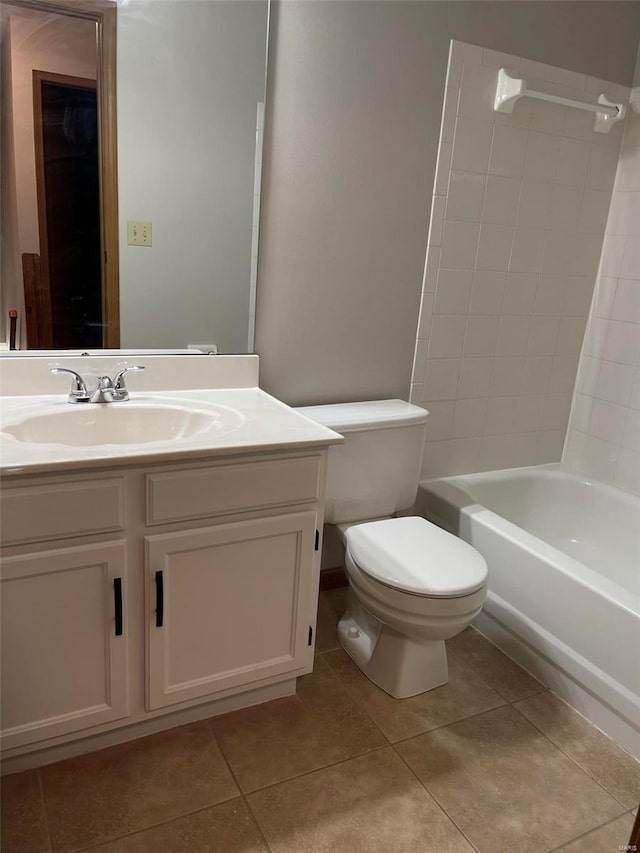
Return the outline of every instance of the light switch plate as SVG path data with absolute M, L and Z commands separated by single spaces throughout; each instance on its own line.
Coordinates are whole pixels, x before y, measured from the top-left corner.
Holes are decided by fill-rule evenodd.
M 146 246 L 150 247 L 152 244 L 152 223 L 145 221 L 137 221 L 129 220 L 127 223 L 127 229 L 128 245 L 135 246 Z

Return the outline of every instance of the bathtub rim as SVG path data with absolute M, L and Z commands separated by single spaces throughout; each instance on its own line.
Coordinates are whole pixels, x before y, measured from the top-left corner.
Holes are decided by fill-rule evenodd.
M 637 594 L 593 569 L 545 540 L 476 501 L 460 484 L 471 481 L 476 482 L 497 475 L 516 475 L 525 472 L 531 474 L 542 470 L 567 479 L 571 479 L 617 493 L 615 497 L 629 498 L 628 504 L 640 506 L 640 499 L 598 481 L 584 478 L 546 466 L 532 466 L 434 478 L 420 481 L 416 503 L 417 507 L 427 506 L 423 492 L 430 493 L 459 512 L 461 517 L 480 516 L 480 520 L 503 535 L 511 542 L 516 542 L 530 553 L 535 553 L 547 560 L 559 571 L 585 587 L 595 589 L 611 603 L 627 611 L 634 616 L 640 617 L 640 592 Z M 440 525 L 455 535 L 460 535 L 446 519 L 429 507 L 429 514 L 437 518 Z M 515 479 L 504 476 L 499 479 Z

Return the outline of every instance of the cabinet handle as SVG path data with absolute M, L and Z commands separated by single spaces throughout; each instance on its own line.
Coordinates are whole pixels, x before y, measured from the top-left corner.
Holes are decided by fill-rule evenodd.
M 162 627 L 163 625 L 164 602 L 163 585 L 163 572 L 160 570 L 155 572 L 156 600 L 156 627 Z
M 122 592 L 122 579 L 118 577 L 113 580 L 114 592 L 115 624 L 115 636 L 121 636 L 123 633 L 123 615 Z

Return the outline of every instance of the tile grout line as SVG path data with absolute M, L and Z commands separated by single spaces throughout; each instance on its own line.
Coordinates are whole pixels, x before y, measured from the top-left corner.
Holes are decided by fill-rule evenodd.
M 509 699 L 502 694 L 499 689 L 492 685 L 475 670 L 473 666 L 464 660 L 465 659 L 447 646 L 447 655 L 453 657 L 460 665 L 469 670 L 486 686 L 498 695 L 505 703 L 510 704 L 530 698 L 533 696 L 549 691 L 549 688 L 541 682 L 519 664 L 514 659 L 510 657 L 498 647 L 491 644 L 494 649 L 503 654 L 512 663 L 528 676 L 539 684 L 542 689 L 530 694 L 513 699 Z M 484 636 L 475 631 L 482 637 Z
M 453 720 L 445 724 L 424 731 L 396 741 L 389 741 L 390 746 L 408 768 L 422 786 L 434 800 L 444 813 L 470 844 L 473 848 L 477 850 L 475 846 L 440 802 L 427 786 L 413 771 L 395 747 L 400 744 L 448 727 L 474 718 L 491 712 L 500 708 L 515 706 L 515 703 L 526 700 L 550 690 L 540 682 L 542 690 L 524 697 L 520 697 L 514 700 L 509 700 L 500 694 L 499 691 L 492 687 L 479 676 L 477 676 L 482 682 L 496 693 L 502 701 L 502 705 L 498 705 L 493 708 L 485 709 L 464 717 L 457 720 Z M 463 661 L 454 653 L 453 657 L 465 668 L 471 670 L 477 675 L 474 670 Z M 550 744 L 564 755 L 563 751 L 541 732 L 541 733 Z M 526 718 L 522 713 L 518 711 L 521 717 Z M 327 665 L 331 667 L 331 665 L 327 660 Z M 616 820 L 619 815 L 611 819 Z M 361 704 L 357 698 L 355 701 Z M 583 772 L 587 772 L 580 768 L 578 768 Z M 609 792 L 603 789 L 608 795 Z M 340 678 L 336 673 L 336 678 Z M 381 733 L 386 737 L 385 733 Z
M 510 662 L 520 669 L 528 676 L 539 684 L 542 689 L 514 699 L 508 699 L 495 687 L 475 670 L 463 657 L 447 646 L 447 655 L 452 657 L 463 667 L 469 670 L 487 687 L 498 695 L 505 703 L 510 704 L 528 699 L 534 696 L 546 692 L 550 692 L 550 688 L 530 673 L 516 661 L 489 640 L 472 626 L 470 626 L 477 634 L 489 643 L 491 647 L 507 657 Z M 334 652 L 343 650 L 341 645 L 339 644 L 333 648 L 324 650 L 317 653 L 321 656 L 327 655 Z M 325 662 L 333 669 L 328 661 Z
M 433 800 L 437 806 L 445 816 L 476 852 L 478 849 L 445 808 L 435 795 L 417 775 L 411 766 L 406 762 L 404 758 L 395 748 L 393 744 L 391 746 L 394 752 L 422 788 Z
M 544 693 L 551 693 L 550 688 L 529 673 L 515 661 L 507 655 L 509 659 L 524 672 L 539 683 L 542 689 L 524 696 L 509 700 L 479 674 L 466 662 L 452 650 L 447 649 L 447 653 L 453 655 L 460 665 L 474 673 L 480 680 L 503 700 L 503 704 L 466 716 L 395 741 L 391 741 L 375 720 L 368 712 L 365 704 L 355 697 L 344 687 L 350 697 L 361 706 L 392 747 L 429 733 L 472 718 L 491 711 L 501 707 L 513 706 L 523 718 L 532 724 L 549 743 L 568 759 L 582 772 L 593 781 L 609 796 L 625 809 L 626 805 L 622 802 L 574 759 L 569 755 L 543 731 L 523 714 L 517 707 L 517 703 L 531 699 Z M 319 653 L 323 657 L 336 651 L 340 651 L 342 647 L 338 646 Z M 341 682 L 339 675 L 334 671 L 329 661 L 325 660 L 336 679 Z M 498 647 L 491 643 L 493 647 L 501 651 Z
M 165 820 L 135 830 L 131 832 L 104 839 L 88 846 L 77 848 L 73 853 L 80 853 L 97 848 L 104 844 L 109 843 L 159 827 L 167 825 L 181 819 L 201 812 L 226 802 L 241 798 L 246 805 L 252 818 L 256 824 L 260 835 L 269 851 L 273 851 L 264 835 L 261 825 L 251 808 L 247 797 L 251 794 L 256 793 L 286 782 L 292 781 L 346 762 L 392 746 L 384 734 L 380 732 L 386 742 L 382 745 L 369 750 L 365 750 L 336 762 L 309 770 L 291 777 L 286 778 L 248 792 L 243 791 L 230 764 L 215 735 L 211 722 L 215 717 L 205 718 L 208 730 L 237 788 L 237 794 L 217 802 L 213 802 L 192 811 L 188 811 Z M 332 677 L 338 684 L 350 701 L 354 701 L 331 667 L 327 662 Z M 50 839 L 48 816 L 45 808 L 45 815 L 47 819 L 47 829 Z M 38 777 L 40 780 L 40 768 L 36 768 L 38 772 Z M 54 849 L 50 840 L 52 852 Z M 41 794 L 44 798 L 41 786 Z
M 46 804 L 46 800 L 44 792 L 44 784 L 41 772 L 41 768 L 37 766 L 36 770 L 38 782 L 40 797 L 44 815 L 47 837 L 49 844 L 49 849 L 53 853 L 54 849 L 51 834 L 49 816 Z
M 531 694 L 530 696 L 522 697 L 516 700 L 510 701 L 503 696 L 484 680 L 480 679 L 487 686 L 502 700 L 501 704 L 495 706 L 491 708 L 487 708 L 448 722 L 407 736 L 396 740 L 391 741 L 381 728 L 380 730 L 393 748 L 396 745 L 430 733 L 473 718 L 501 708 L 507 707 L 515 703 L 532 697 L 538 695 L 543 692 L 548 692 L 547 687 L 539 693 Z M 461 662 L 459 658 L 456 658 L 464 668 L 474 671 L 469 666 Z M 366 710 L 364 704 L 358 699 L 353 699 L 360 705 Z M 327 661 L 328 666 L 332 665 Z M 336 678 L 340 677 L 336 673 Z
M 348 699 L 363 710 L 385 742 L 382 746 L 375 747 L 326 765 L 306 771 L 245 793 L 242 789 L 230 764 L 219 743 L 212 724 L 213 717 L 206 720 L 209 734 L 216 745 L 238 791 L 237 795 L 229 797 L 216 803 L 210 803 L 203 807 L 133 831 L 80 849 L 89 850 L 104 844 L 144 832 L 154 828 L 172 823 L 183 818 L 237 799 L 242 799 L 267 849 L 271 852 L 271 847 L 263 833 L 262 828 L 248 801 L 248 795 L 331 768 L 363 756 L 390 747 L 407 767 L 414 777 L 415 774 L 396 749 L 396 745 L 446 727 L 497 709 L 521 702 L 548 691 L 545 685 L 541 684 L 542 690 L 528 696 L 521 697 L 510 701 L 478 676 L 482 682 L 492 689 L 502 701 L 502 705 L 490 708 L 414 735 L 392 742 L 367 711 L 366 706 L 349 691 L 336 671 L 324 656 L 342 650 L 339 645 L 332 649 L 328 649 L 318 653 L 318 658 L 325 658 L 324 662 L 331 674 L 331 679 L 339 685 L 342 691 Z M 559 746 L 520 711 L 516 706 L 519 715 L 533 725 L 551 745 L 572 762 L 578 769 L 595 782 L 606 793 L 626 810 L 600 826 L 604 826 L 614 821 L 630 810 L 595 779 Z M 44 813 L 49 844 L 52 851 L 54 847 L 52 842 L 49 817 L 44 792 L 44 784 L 40 768 L 37 768 L 40 796 Z M 465 838 L 465 834 L 424 783 L 418 779 L 421 785 L 434 800 L 438 806 Z M 460 660 L 454 653 L 454 657 L 466 668 L 473 670 L 465 662 Z M 587 834 L 600 827 L 593 827 L 583 834 Z
M 471 670 L 483 683 L 491 689 L 503 700 L 503 704 L 495 707 L 513 706 L 520 716 L 532 725 L 545 739 L 554 748 L 571 761 L 572 764 L 594 782 L 605 793 L 621 806 L 625 810 L 601 826 L 603 826 L 617 819 L 627 812 L 627 806 L 608 790 L 584 768 L 549 737 L 536 725 L 523 714 L 517 706 L 517 703 L 531 699 L 546 692 L 551 693 L 550 689 L 544 684 L 540 682 L 542 689 L 533 693 L 510 700 L 503 696 L 496 688 L 491 685 L 477 673 L 462 659 L 454 652 L 448 649 L 448 653 L 452 653 L 454 658 L 464 667 Z M 403 743 L 429 733 L 489 712 L 496 709 L 487 709 L 454 721 L 396 741 L 389 741 L 391 746 L 412 773 L 412 770 L 395 748 L 397 744 Z M 471 844 L 470 840 L 434 795 L 422 781 L 416 776 L 420 783 L 434 799 L 438 805 L 456 827 Z M 335 649 L 327 650 L 321 654 L 328 654 L 334 651 L 339 651 L 341 647 L 339 646 Z M 587 834 L 600 827 L 593 827 L 581 835 Z M 568 840 L 565 844 L 571 843 L 576 838 Z M 364 704 L 355 699 L 360 704 L 366 709 Z M 332 664 L 326 661 L 330 668 Z M 340 679 L 336 672 L 336 678 Z M 554 848 L 554 850 L 558 850 L 562 848 Z M 386 737 L 385 732 L 381 733 Z M 575 836 L 578 838 L 583 836 Z M 513 661 L 518 666 L 520 665 Z
M 242 796 L 247 797 L 275 787 L 278 785 L 294 781 L 310 775 L 316 773 L 338 766 L 345 763 L 388 748 L 394 746 L 388 742 L 380 746 L 357 753 L 353 755 L 325 765 L 308 770 L 296 775 L 284 778 L 261 787 L 252 790 L 245 793 L 241 792 Z
M 269 853 L 273 853 L 273 850 L 266 837 L 257 816 L 254 811 L 249 801 L 245 795 L 243 795 L 243 799 L 250 815 L 259 832 L 260 836 L 263 840 L 265 844 L 266 849 Z
M 102 840 L 88 846 L 78 848 L 72 853 L 83 853 L 86 851 L 93 850 L 105 844 L 112 843 L 159 827 L 166 826 L 181 819 L 195 815 L 212 808 L 237 799 L 244 800 L 244 796 L 217 740 L 210 724 L 211 718 L 205 718 L 204 722 L 207 724 L 207 729 L 215 745 L 219 750 L 224 763 L 227 767 L 239 793 L 235 795 L 216 802 L 212 802 L 202 807 L 176 815 L 164 820 L 140 828 L 127 833 Z M 263 835 L 259 827 L 260 835 Z
M 338 683 L 350 702 L 353 702 L 355 706 L 364 712 L 366 716 L 371 722 L 375 728 L 381 735 L 389 746 L 392 743 L 375 719 L 372 717 L 364 703 L 354 697 L 343 682 L 336 671 L 328 660 L 324 659 L 324 662 L 331 673 L 334 680 Z M 342 646 L 337 649 L 331 650 L 332 652 L 342 650 Z M 320 655 L 328 654 L 329 652 Z
M 191 816 L 196 815 L 202 812 L 220 805 L 237 800 L 243 799 L 242 794 L 225 799 L 179 815 L 176 815 L 160 822 L 151 824 L 121 835 L 110 837 L 89 845 L 73 849 L 70 853 L 84 853 L 87 851 L 94 850 L 106 844 L 111 844 L 129 837 L 136 836 L 148 831 L 162 827 Z
M 543 688 L 539 693 L 547 691 L 550 688 L 541 681 L 511 656 L 482 633 L 472 624 L 469 626 L 475 634 L 476 634 L 489 644 L 493 650 L 496 650 L 504 656 L 510 662 Z M 517 701 L 520 701 L 533 695 L 537 695 L 537 693 L 532 693 L 527 696 L 523 696 L 512 700 L 507 700 L 510 704 Z M 463 659 L 453 650 L 448 647 L 447 653 L 453 653 L 453 656 L 463 663 Z M 484 681 L 484 679 L 479 675 L 477 676 Z M 491 688 L 498 692 L 495 688 Z
M 628 810 L 616 816 L 593 828 L 563 843 L 561 846 L 553 848 L 549 853 L 560 853 L 568 845 L 578 840 L 586 838 L 590 834 L 611 824 L 618 820 L 625 815 L 632 815 L 633 810 Z M 622 849 L 622 847 L 626 845 L 626 840 L 623 840 L 622 845 L 617 849 Z
M 391 740 L 368 713 L 365 704 L 359 699 L 355 698 L 349 694 L 350 698 L 365 710 L 366 713 L 378 728 L 391 746 L 408 741 L 421 736 L 473 718 L 500 708 L 507 707 L 517 702 L 539 695 L 543 692 L 547 692 L 547 687 L 539 693 L 532 694 L 529 696 L 520 698 L 511 702 L 501 695 L 499 692 L 483 681 L 484 685 L 490 687 L 502 701 L 493 707 L 484 709 L 454 720 L 426 729 L 396 740 Z M 462 665 L 471 670 L 471 668 L 465 664 Z M 339 679 L 337 673 L 335 677 Z
M 591 780 L 595 782 L 598 786 L 602 790 L 616 802 L 623 807 L 624 810 L 618 814 L 613 816 L 603 823 L 589 828 L 579 835 L 565 841 L 558 847 L 551 848 L 550 853 L 555 853 L 562 850 L 564 846 L 571 843 L 576 840 L 585 836 L 592 832 L 617 820 L 626 814 L 633 814 L 633 807 L 630 809 L 620 802 L 582 768 L 568 756 L 536 726 L 529 720 L 516 708 L 523 719 L 532 724 L 536 730 L 540 733 L 551 746 L 563 755 L 571 760 L 574 765 Z M 410 766 L 399 752 L 395 748 L 395 743 L 392 747 L 425 789 L 433 798 L 442 810 L 449 818 L 474 848 L 477 849 L 463 831 L 452 816 L 448 812 L 435 794 L 429 788 L 426 783 L 415 774 Z M 468 717 L 458 721 L 448 724 L 449 725 L 464 722 L 472 717 Z M 478 716 L 484 713 L 490 713 L 496 709 L 490 709 L 472 716 Z M 430 733 L 436 729 L 414 736 L 416 738 Z M 510 703 L 498 707 L 500 708 L 509 707 Z M 400 741 L 396 743 L 403 743 L 414 738 L 409 738 L 404 741 Z M 448 726 L 443 726 L 442 729 Z
M 559 745 L 554 742 L 540 727 L 526 716 L 514 703 L 515 710 L 537 730 L 553 746 L 557 749 L 581 771 L 626 811 L 629 810 L 628 806 L 609 790 L 600 782 L 585 768 Z M 593 724 L 589 723 L 597 731 L 599 731 Z M 618 746 L 612 741 L 610 742 L 615 746 Z M 550 695 L 555 696 L 550 691 Z
M 245 793 L 242 789 L 238 780 L 231 766 L 230 762 L 224 752 L 211 723 L 212 718 L 207 718 L 207 727 L 224 761 L 237 788 L 240 793 L 240 797 L 244 803 L 257 829 L 259 834 L 263 841 L 267 850 L 272 853 L 272 849 L 254 812 L 252 809 Z
M 394 747 L 412 740 L 447 728 L 451 726 L 471 720 L 479 716 L 491 713 L 497 710 L 509 707 L 509 703 L 505 701 L 501 704 L 493 707 L 478 711 L 472 714 L 453 720 L 441 725 L 428 729 L 398 740 L 390 742 L 390 745 Z

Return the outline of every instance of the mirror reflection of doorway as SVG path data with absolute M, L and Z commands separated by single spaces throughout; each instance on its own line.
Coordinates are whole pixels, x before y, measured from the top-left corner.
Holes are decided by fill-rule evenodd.
M 66 349 L 102 346 L 102 318 L 98 136 L 96 81 L 34 70 L 34 132 L 40 244 L 40 281 L 30 282 L 28 272 L 25 276 L 25 292 L 27 332 L 31 347 Z

